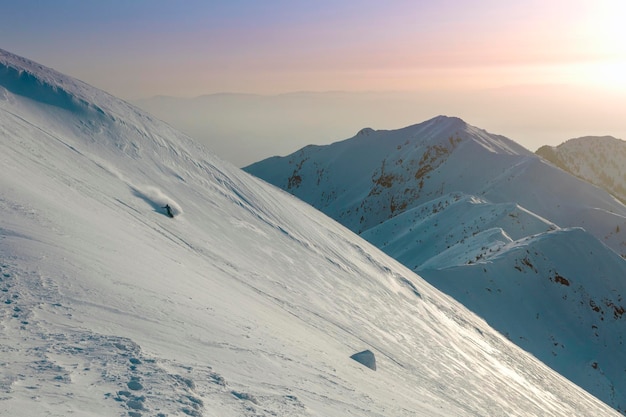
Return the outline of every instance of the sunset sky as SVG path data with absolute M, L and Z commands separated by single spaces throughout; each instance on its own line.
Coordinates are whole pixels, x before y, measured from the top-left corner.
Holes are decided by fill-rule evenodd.
M 593 94 L 626 95 L 626 0 L 530 0 L 526 2 L 494 0 L 392 0 L 386 1 L 360 0 L 232 0 L 226 1 L 116 0 L 96 2 L 73 0 L 44 1 L 20 0 L 3 3 L 0 15 L 0 47 L 71 75 L 123 98 L 132 99 L 161 95 L 188 97 L 224 92 L 275 94 L 297 91 L 440 91 L 444 93 L 532 86 L 567 86 L 593 90 Z M 597 133 L 619 135 L 622 131 L 598 129 Z
M 21 0 L 5 4 L 0 15 L 0 36 L 3 48 L 46 64 L 123 97 L 134 98 L 158 95 L 192 96 L 220 92 L 279 93 L 292 91 L 446 89 L 494 87 L 522 84 L 567 83 L 626 89 L 626 0 L 565 0 L 510 2 L 499 0 L 380 1 L 366 0 L 283 0 L 255 1 L 245 0 L 211 1 L 115 0 L 103 2 L 64 0 L 49 2 Z

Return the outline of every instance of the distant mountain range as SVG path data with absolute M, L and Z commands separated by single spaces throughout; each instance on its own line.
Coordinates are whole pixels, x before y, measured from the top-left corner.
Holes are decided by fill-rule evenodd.
M 273 157 L 248 166 L 245 170 L 299 197 L 362 236 L 483 317 L 498 330 L 556 370 L 616 408 L 626 405 L 626 313 L 626 207 L 607 192 L 554 166 L 511 140 L 469 125 L 459 118 L 440 116 L 425 122 L 397 130 L 377 131 L 365 128 L 352 138 L 326 146 L 308 146 L 286 157 Z
M 600 137 L 585 137 L 569 140 L 556 147 L 544 146 L 538 149 L 536 153 L 550 162 L 572 174 L 607 190 L 626 204 L 626 141 L 609 136 Z
M 392 129 L 428 119 L 438 114 L 454 114 L 515 139 L 529 149 L 535 150 L 545 144 L 556 144 L 565 139 L 593 132 L 600 127 L 618 137 L 626 138 L 626 126 L 622 109 L 626 94 L 622 93 L 608 94 L 569 85 L 515 85 L 495 89 L 463 91 L 426 90 L 422 91 L 388 92 L 373 91 L 369 92 L 332 91 L 326 92 L 297 92 L 273 95 L 229 94 L 214 94 L 188 98 L 158 96 L 132 101 L 138 106 L 208 146 L 221 157 L 239 166 L 244 166 L 273 155 L 287 155 L 308 144 L 327 144 L 334 140 L 350 137 L 359 127 L 370 126 L 379 129 Z M 554 112 L 544 111 L 551 106 L 555 108 Z M 537 106 L 538 101 L 545 105 Z

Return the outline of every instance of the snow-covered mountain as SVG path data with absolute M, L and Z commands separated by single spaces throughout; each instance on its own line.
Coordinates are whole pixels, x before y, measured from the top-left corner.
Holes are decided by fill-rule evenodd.
M 158 120 L 103 92 L 0 49 L 0 135 L 1 141 L 0 216 L 0 415 L 101 416 L 449 416 L 525 416 L 618 415 L 613 410 L 509 342 L 472 313 L 357 236 L 309 206 L 226 163 Z M 350 359 L 351 354 L 368 349 L 376 355 L 376 372 Z M 167 218 L 163 205 L 170 204 L 176 217 Z
M 623 409 L 626 402 L 626 313 L 626 259 L 626 207 L 606 192 L 557 168 L 510 140 L 469 125 L 457 118 L 440 116 L 420 124 L 393 131 L 361 130 L 355 137 L 326 146 L 308 146 L 289 156 L 269 158 L 245 168 L 249 172 L 292 193 L 348 227 L 477 313 L 503 334 L 553 368 L 616 408 Z
M 584 137 L 569 140 L 555 147 L 545 146 L 538 149 L 536 153 L 561 168 L 585 180 L 603 188 L 624 202 L 626 202 L 626 141 L 609 136 L 601 137 Z

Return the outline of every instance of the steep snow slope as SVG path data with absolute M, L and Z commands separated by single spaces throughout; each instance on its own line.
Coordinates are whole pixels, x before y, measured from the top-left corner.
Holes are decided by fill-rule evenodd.
M 389 220 L 362 233 L 364 238 L 389 253 L 393 253 L 395 258 L 413 269 L 431 268 L 436 267 L 441 268 L 463 264 L 483 258 L 484 246 L 489 241 L 488 247 L 492 252 L 500 249 L 505 244 L 532 234 L 537 234 L 556 229 L 556 225 L 541 218 L 513 203 L 494 204 L 484 199 L 459 193 L 454 193 L 430 201 L 396 216 Z
M 438 288 L 450 294 L 480 316 L 485 317 L 492 326 L 503 331 L 507 337 L 571 380 L 576 382 L 595 395 L 622 410 L 626 385 L 624 377 L 626 357 L 623 347 L 626 342 L 624 298 L 624 279 L 626 272 L 624 261 L 605 249 L 602 244 L 588 235 L 582 228 L 556 230 L 511 242 L 499 241 L 490 247 L 486 242 L 477 250 L 475 261 L 467 265 L 453 265 L 435 270 L 426 264 L 419 273 L 437 283 Z M 580 263 L 575 259 L 588 259 Z
M 556 147 L 544 146 L 538 149 L 536 153 L 561 168 L 608 191 L 619 198 L 622 202 L 626 202 L 626 141 L 607 136 L 602 137 L 585 137 L 569 140 Z
M 0 310 L 0 408 L 5 416 L 125 415 L 316 416 L 611 415 L 615 412 L 514 346 L 468 311 L 359 238 L 310 207 L 219 160 L 176 131 L 111 96 L 38 65 L 0 50 L 0 123 L 2 174 L 0 178 L 0 239 L 2 306 Z M 367 348 L 376 353 L 378 370 L 373 372 L 348 358 L 351 354 Z M 175 219 L 166 217 L 161 207 L 168 202 L 177 210 Z
M 324 147 L 310 146 L 284 158 L 273 158 L 251 165 L 246 170 L 293 193 L 342 223 L 484 317 L 491 325 L 554 368 L 616 408 L 623 409 L 626 402 L 626 358 L 623 347 L 626 330 L 623 297 L 626 293 L 626 263 L 618 254 L 626 258 L 626 207 L 607 193 L 556 168 L 507 139 L 470 126 L 459 119 L 440 116 L 421 124 L 394 131 L 362 130 L 356 137 Z M 519 274 L 529 268 L 537 278 L 519 283 Z M 539 319 L 554 316 L 553 311 L 561 311 L 557 321 Z M 550 347 L 562 340 L 562 350 L 554 351 Z M 564 282 L 575 283 L 569 288 L 556 291 Z M 501 306 L 506 306 L 511 314 L 503 314 Z

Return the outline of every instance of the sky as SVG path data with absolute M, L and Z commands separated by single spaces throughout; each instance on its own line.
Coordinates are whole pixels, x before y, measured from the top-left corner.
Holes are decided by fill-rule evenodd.
M 0 48 L 37 61 L 128 100 L 164 95 L 188 98 L 217 93 L 279 94 L 293 92 L 421 92 L 459 95 L 495 91 L 545 88 L 552 94 L 555 87 L 595 97 L 589 109 L 579 108 L 593 122 L 598 113 L 597 131 L 581 129 L 579 134 L 609 134 L 626 139 L 626 122 L 617 119 L 606 122 L 602 109 L 609 110 L 626 95 L 626 27 L 622 20 L 626 13 L 626 0 L 563 0 L 514 2 L 489 0 L 389 1 L 357 0 L 274 0 L 184 1 L 147 0 L 95 2 L 64 0 L 52 2 L 25 0 L 19 2 L 0 0 Z M 571 115 L 564 116 L 554 105 L 544 108 L 557 119 L 577 119 Z M 539 107 L 547 97 L 535 96 Z M 495 132 L 515 136 L 516 130 Z M 483 106 L 483 102 L 474 100 L 473 106 Z M 526 137 L 511 137 L 523 143 Z

